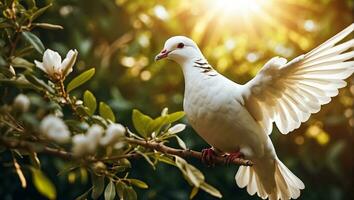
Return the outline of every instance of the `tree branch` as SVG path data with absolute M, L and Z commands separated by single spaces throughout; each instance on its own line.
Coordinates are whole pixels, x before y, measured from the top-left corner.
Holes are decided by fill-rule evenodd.
M 21 149 L 49 155 L 52 155 L 65 160 L 74 160 L 75 156 L 71 152 L 46 146 L 39 146 L 36 144 L 30 142 L 0 137 L 0 143 L 10 149 Z M 132 138 L 126 138 L 126 142 L 138 145 L 167 154 L 179 156 L 184 158 L 188 158 L 192 157 L 194 158 L 201 159 L 203 153 L 187 149 L 186 150 L 169 147 L 161 143 L 149 141 L 145 141 Z M 142 155 L 135 153 L 129 153 L 129 154 L 107 157 L 106 158 L 88 157 L 86 160 L 90 162 L 100 161 L 104 161 L 117 160 L 125 158 L 138 158 Z M 231 163 L 237 165 L 253 166 L 253 163 L 251 161 L 240 158 L 235 158 Z M 222 156 L 216 156 L 215 162 L 219 164 L 226 164 L 226 157 Z
M 127 138 L 126 140 L 127 142 L 135 144 L 159 151 L 166 154 L 170 154 L 179 156 L 184 158 L 193 157 L 199 159 L 203 158 L 202 157 L 202 153 L 188 149 L 178 149 L 169 147 L 161 143 L 148 141 L 144 141 L 131 138 Z M 250 160 L 246 160 L 241 158 L 237 158 L 231 161 L 232 164 L 239 165 L 252 166 L 253 164 Z M 215 162 L 219 164 L 223 164 L 227 163 L 226 161 L 226 157 L 222 156 L 216 156 L 215 161 Z

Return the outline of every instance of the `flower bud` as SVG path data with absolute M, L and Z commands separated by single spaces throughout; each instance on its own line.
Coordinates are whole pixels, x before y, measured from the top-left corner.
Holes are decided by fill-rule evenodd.
M 72 150 L 73 154 L 77 156 L 81 156 L 85 154 L 86 152 L 86 148 L 88 144 L 88 140 L 86 136 L 83 134 L 73 135 L 73 145 Z
M 110 124 L 107 129 L 106 132 L 105 136 L 100 140 L 100 144 L 104 146 L 111 144 L 113 144 L 117 142 L 123 137 L 124 137 L 125 133 L 125 127 L 120 124 Z
M 175 134 L 180 132 L 184 130 L 186 126 L 185 124 L 177 124 L 175 125 L 167 130 L 169 131 L 168 132 L 172 134 Z
M 41 121 L 40 126 L 40 130 L 43 135 L 48 138 L 59 143 L 64 143 L 69 141 L 70 137 L 70 133 L 67 126 L 66 125 L 61 118 L 59 118 L 53 115 L 48 115 Z
M 79 134 L 74 136 L 73 139 L 73 146 L 72 150 L 75 155 L 80 156 L 81 156 L 85 154 L 91 154 L 95 152 L 97 148 L 99 142 L 103 134 L 104 130 L 100 125 L 94 124 L 87 130 L 86 134 Z
M 28 110 L 30 106 L 30 102 L 29 98 L 25 95 L 23 94 L 19 94 L 15 99 L 13 105 L 15 109 L 19 111 L 24 112 L 28 111 Z
M 86 134 L 86 136 L 88 140 L 88 144 L 87 149 L 89 153 L 93 153 L 96 150 L 100 140 L 104 132 L 104 129 L 100 126 L 96 124 L 93 124 L 88 130 Z

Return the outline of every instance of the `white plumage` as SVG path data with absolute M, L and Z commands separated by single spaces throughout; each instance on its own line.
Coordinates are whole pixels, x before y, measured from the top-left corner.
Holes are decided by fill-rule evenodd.
M 319 111 L 321 106 L 330 102 L 331 98 L 338 94 L 338 89 L 346 86 L 345 79 L 352 75 L 354 71 L 354 50 L 354 38 L 341 44 L 337 44 L 354 31 L 354 24 L 351 25 L 330 39 L 308 53 L 300 56 L 289 62 L 284 58 L 276 57 L 267 62 L 257 75 L 250 81 L 244 85 L 236 84 L 215 71 L 208 63 L 197 46 L 191 39 L 181 36 L 175 36 L 166 41 L 164 49 L 156 58 L 158 60 L 166 57 L 179 63 L 182 67 L 185 79 L 185 86 L 184 109 L 190 123 L 200 136 L 216 149 L 228 153 L 239 151 L 248 159 L 252 160 L 256 164 L 252 167 L 241 166 L 235 177 L 237 185 L 242 188 L 247 186 L 247 192 L 251 195 L 255 194 L 264 199 L 268 198 L 272 200 L 298 198 L 301 190 L 305 187 L 302 181 L 293 174 L 278 158 L 273 145 L 268 135 L 272 132 L 273 121 L 282 134 L 286 134 L 299 127 L 301 123 L 309 119 L 310 115 Z
M 273 58 L 265 64 L 257 76 L 246 84 L 243 96 L 245 99 L 245 106 L 260 125 L 270 134 L 272 130 L 272 124 L 274 121 L 281 133 L 285 134 L 299 127 L 301 123 L 307 121 L 310 115 L 319 111 L 321 106 L 330 102 L 331 98 L 338 94 L 338 89 L 346 86 L 344 79 L 348 78 L 354 71 L 354 61 L 346 61 L 354 57 L 354 51 L 343 53 L 349 49 L 354 47 L 354 38 L 336 46 L 335 45 L 340 41 L 353 32 L 354 24 L 353 24 L 307 54 L 298 57 L 287 63 L 286 59 L 277 57 Z

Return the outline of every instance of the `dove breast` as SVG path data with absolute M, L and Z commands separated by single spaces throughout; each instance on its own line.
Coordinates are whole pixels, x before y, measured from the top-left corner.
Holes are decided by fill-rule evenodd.
M 215 148 L 221 151 L 230 153 L 240 150 L 247 158 L 260 157 L 264 155 L 264 149 L 268 140 L 266 135 L 259 125 L 237 99 L 237 84 L 227 79 L 219 74 L 216 76 L 208 76 L 201 74 L 196 74 L 192 77 L 186 77 L 186 82 L 184 104 L 184 109 L 189 122 L 199 135 L 208 143 Z M 197 78 L 195 76 L 203 76 Z

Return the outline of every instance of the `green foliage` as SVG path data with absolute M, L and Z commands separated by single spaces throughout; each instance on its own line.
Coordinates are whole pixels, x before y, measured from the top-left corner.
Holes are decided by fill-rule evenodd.
M 196 168 L 192 165 L 188 164 L 185 160 L 175 155 L 176 165 L 180 170 L 182 173 L 184 177 L 193 187 L 192 191 L 189 198 L 193 198 L 195 196 L 199 189 L 201 189 L 216 197 L 221 198 L 222 196 L 220 192 L 215 188 L 209 184 L 205 183 L 205 178 L 203 174 Z M 194 189 L 194 188 L 198 188 L 198 189 Z
M 86 113 L 90 115 L 90 116 L 94 114 L 96 110 L 97 106 L 97 104 L 95 96 L 88 90 L 87 89 L 84 93 L 84 104 L 88 109 L 88 113 Z
M 104 188 L 105 184 L 104 186 L 105 181 L 104 180 L 104 176 L 100 176 L 93 174 L 91 176 L 92 180 L 92 183 L 93 187 L 91 195 L 92 199 L 98 199 L 100 197 L 104 190 Z
M 160 116 L 154 119 L 146 115 L 135 109 L 133 111 L 132 118 L 134 126 L 137 131 L 142 137 L 146 138 L 150 137 L 153 132 L 157 133 L 158 135 L 162 127 L 167 126 L 174 122 L 178 121 L 180 119 L 184 116 L 184 112 L 177 112 Z
M 144 182 L 140 180 L 136 179 L 130 179 L 130 183 L 138 187 L 143 189 L 147 189 L 148 187 L 148 185 Z
M 31 167 L 30 169 L 32 173 L 33 183 L 37 190 L 42 194 L 49 199 L 56 199 L 57 194 L 56 191 L 55 187 L 51 181 L 45 176 L 43 172 L 38 169 Z
M 111 180 L 107 185 L 105 190 L 104 193 L 105 200 L 113 200 L 115 198 L 116 194 L 115 186 L 113 182 Z
M 93 68 L 90 69 L 82 73 L 76 77 L 71 81 L 69 83 L 67 87 L 67 91 L 68 93 L 76 88 L 80 86 L 92 78 L 95 73 L 95 69 Z
M 23 35 L 26 40 L 41 54 L 43 54 L 43 53 L 45 49 L 44 45 L 43 44 L 39 38 L 37 36 L 30 32 L 26 31 L 21 33 L 23 34 Z
M 100 102 L 99 105 L 99 112 L 102 117 L 107 120 L 109 120 L 113 122 L 117 121 L 116 120 L 115 116 L 111 108 L 106 103 L 102 102 Z

